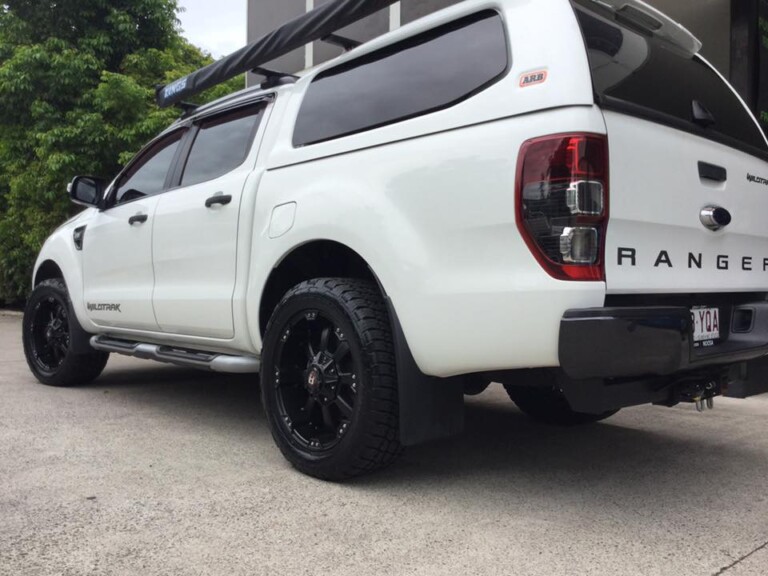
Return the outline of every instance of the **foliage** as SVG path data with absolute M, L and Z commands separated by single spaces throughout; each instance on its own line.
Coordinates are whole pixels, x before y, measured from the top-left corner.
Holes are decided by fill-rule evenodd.
M 176 0 L 7 0 L 0 5 L 0 301 L 17 302 L 24 298 L 30 287 L 30 276 L 36 254 L 51 231 L 76 210 L 64 193 L 68 181 L 77 173 L 112 177 L 141 146 L 178 117 L 178 109 L 159 109 L 154 105 L 154 87 L 176 79 L 212 61 L 211 57 L 185 41 L 178 31 Z M 241 76 L 202 95 L 199 101 L 207 101 L 244 86 Z

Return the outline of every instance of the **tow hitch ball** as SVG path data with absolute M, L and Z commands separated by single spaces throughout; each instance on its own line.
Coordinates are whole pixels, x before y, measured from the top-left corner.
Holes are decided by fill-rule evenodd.
M 686 383 L 679 389 L 680 398 L 682 401 L 694 403 L 697 411 L 702 412 L 706 409 L 712 410 L 714 407 L 714 396 L 721 394 L 721 386 L 716 380 L 700 380 Z

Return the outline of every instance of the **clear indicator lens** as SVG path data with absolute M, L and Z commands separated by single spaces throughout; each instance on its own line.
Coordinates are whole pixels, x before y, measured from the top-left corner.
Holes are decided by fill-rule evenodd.
M 599 239 L 598 232 L 595 228 L 589 227 L 576 227 L 574 228 L 565 228 L 560 238 L 560 251 L 564 262 L 575 264 L 592 264 L 596 263 L 599 252 Z

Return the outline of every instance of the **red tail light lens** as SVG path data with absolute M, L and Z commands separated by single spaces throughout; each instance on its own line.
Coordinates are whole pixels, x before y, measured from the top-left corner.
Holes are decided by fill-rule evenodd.
M 518 226 L 532 252 L 544 269 L 555 278 L 563 280 L 599 281 L 605 280 L 604 267 L 605 234 L 608 218 L 608 158 L 607 139 L 604 135 L 586 134 L 565 134 L 530 140 L 523 144 L 519 158 L 516 197 Z

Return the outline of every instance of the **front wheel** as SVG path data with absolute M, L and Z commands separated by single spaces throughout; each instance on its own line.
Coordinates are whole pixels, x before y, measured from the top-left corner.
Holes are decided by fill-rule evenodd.
M 110 354 L 98 351 L 82 354 L 75 354 L 71 348 L 71 334 L 78 325 L 73 313 L 65 283 L 60 279 L 50 279 L 42 282 L 35 287 L 28 301 L 23 318 L 23 343 L 26 360 L 35 377 L 44 384 L 55 386 L 69 386 L 89 383 L 100 375 L 106 364 Z
M 573 411 L 559 387 L 556 372 L 552 370 L 528 370 L 520 373 L 518 382 L 511 384 L 505 382 L 504 386 L 510 398 L 524 414 L 538 421 L 548 424 L 559 426 L 576 426 L 599 422 L 616 414 L 620 410 L 612 410 L 597 414 L 591 414 Z
M 326 480 L 341 480 L 375 470 L 392 462 L 399 454 L 397 381 L 391 330 L 387 310 L 378 288 L 373 283 L 350 279 L 316 279 L 299 284 L 286 294 L 273 313 L 265 334 L 262 358 L 262 398 L 273 438 L 288 461 L 303 473 Z

